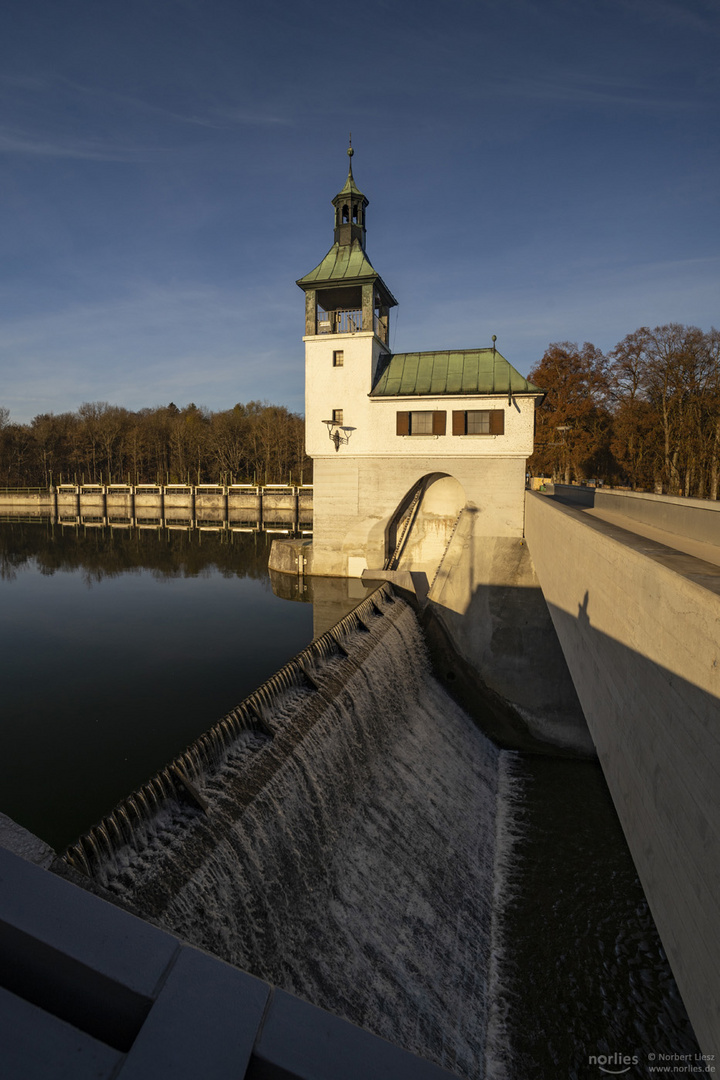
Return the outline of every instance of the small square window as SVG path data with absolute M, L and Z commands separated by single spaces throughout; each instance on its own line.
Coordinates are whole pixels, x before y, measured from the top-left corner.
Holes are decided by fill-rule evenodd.
M 333 416 L 332 414 L 333 423 L 341 425 L 343 424 L 343 409 L 333 409 Z
M 333 367 L 339 367 L 344 366 L 344 350 L 333 350 Z

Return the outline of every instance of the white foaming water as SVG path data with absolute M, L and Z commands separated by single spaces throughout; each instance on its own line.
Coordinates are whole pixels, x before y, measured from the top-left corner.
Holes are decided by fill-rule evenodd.
M 411 609 L 396 599 L 370 622 L 370 634 L 355 632 L 344 641 L 350 660 L 332 659 L 312 672 L 322 691 L 294 691 L 278 703 L 275 738 L 228 757 L 219 771 L 199 786 L 210 803 L 209 816 L 178 815 L 176 827 L 163 818 L 144 851 L 123 851 L 103 872 L 108 886 L 170 929 L 237 966 L 473 1080 L 503 1074 L 502 919 L 514 825 L 512 756 L 498 751 L 433 679 L 419 627 Z

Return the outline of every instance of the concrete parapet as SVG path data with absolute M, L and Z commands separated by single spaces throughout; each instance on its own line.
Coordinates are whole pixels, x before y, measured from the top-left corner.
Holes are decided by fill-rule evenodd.
M 680 536 L 720 546 L 720 502 L 708 500 L 608 489 L 599 489 L 581 486 L 556 484 L 553 489 L 555 496 L 578 505 L 610 511 Z
M 699 1043 L 708 1054 L 720 1049 L 720 899 L 716 890 L 720 869 L 720 739 L 717 722 L 720 711 L 720 568 L 644 538 L 538 494 L 526 494 L 526 535 L 529 549 L 639 875 Z

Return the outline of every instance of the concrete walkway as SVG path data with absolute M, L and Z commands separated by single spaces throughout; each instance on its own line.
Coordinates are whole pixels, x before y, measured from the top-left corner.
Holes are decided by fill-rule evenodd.
M 593 517 L 624 529 L 635 534 L 662 544 L 675 550 L 716 565 L 720 567 L 720 547 L 709 543 L 688 538 L 633 519 L 624 514 L 607 510 L 603 508 L 586 508 L 573 506 L 588 516 Z

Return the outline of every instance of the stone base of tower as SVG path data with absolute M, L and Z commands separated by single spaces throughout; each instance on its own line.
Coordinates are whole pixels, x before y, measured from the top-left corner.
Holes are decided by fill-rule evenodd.
M 314 458 L 312 568 L 304 572 L 325 576 L 360 577 L 365 569 L 382 569 L 395 549 L 403 516 L 412 511 L 413 495 L 422 487 L 418 514 L 415 518 L 401 560 L 402 569 L 435 573 L 463 508 L 474 517 L 474 535 L 522 538 L 524 517 L 525 458 L 495 458 L 482 460 L 465 458 L 375 456 L 366 458 L 345 456 Z

